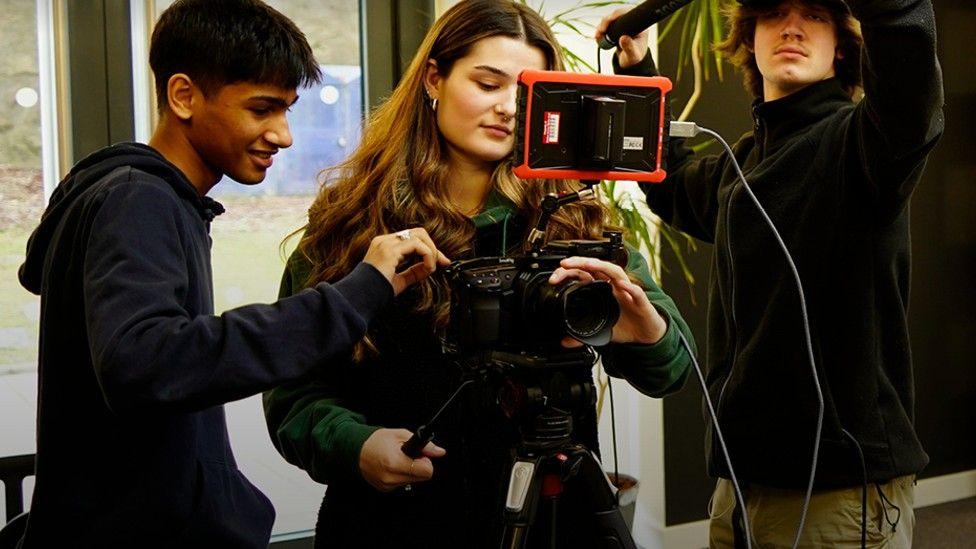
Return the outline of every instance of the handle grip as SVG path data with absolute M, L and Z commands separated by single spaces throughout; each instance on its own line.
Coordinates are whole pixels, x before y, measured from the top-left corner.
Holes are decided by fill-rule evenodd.
M 402 452 L 409 457 L 416 459 L 422 456 L 423 448 L 433 439 L 434 433 L 428 429 L 429 428 L 425 425 L 418 428 L 414 434 L 401 447 Z

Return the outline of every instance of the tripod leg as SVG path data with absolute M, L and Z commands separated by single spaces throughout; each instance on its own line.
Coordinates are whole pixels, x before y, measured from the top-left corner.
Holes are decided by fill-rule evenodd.
M 519 549 L 524 547 L 526 536 L 528 531 L 527 527 L 519 527 L 506 525 L 502 540 L 501 549 Z
M 504 526 L 501 549 L 518 549 L 524 547 L 529 527 L 534 520 L 538 501 L 540 478 L 540 467 L 541 457 L 533 458 L 520 458 L 515 461 L 511 470 L 504 514 Z
M 556 496 L 552 496 L 548 498 L 550 503 L 549 526 L 549 531 L 550 549 L 556 549 L 557 531 L 557 523 L 558 517 L 557 513 L 558 505 L 558 500 Z
M 535 523 L 540 497 L 548 504 L 548 536 L 550 549 L 557 549 L 557 513 L 559 497 L 563 489 L 561 478 L 546 461 L 546 456 L 530 459 L 518 459 L 513 466 L 510 479 L 505 511 L 505 528 L 503 534 L 502 549 L 522 548 L 526 546 L 530 527 Z
M 572 476 L 570 482 L 583 491 L 582 498 L 589 503 L 594 517 L 600 549 L 636 549 L 636 544 L 620 512 L 615 491 L 603 470 L 600 462 L 584 446 L 577 446 L 572 456 L 579 459 L 577 471 Z

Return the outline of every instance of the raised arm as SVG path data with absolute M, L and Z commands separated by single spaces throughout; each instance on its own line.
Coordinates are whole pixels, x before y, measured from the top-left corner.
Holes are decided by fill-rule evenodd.
M 714 242 L 714 228 L 716 224 L 718 208 L 717 189 L 721 180 L 722 170 L 729 164 L 726 154 L 698 157 L 685 144 L 685 140 L 665 137 L 668 141 L 666 163 L 668 176 L 663 183 L 642 185 L 649 204 L 653 211 L 667 223 L 692 236 L 706 242 Z M 635 76 L 657 76 L 659 71 L 647 46 L 646 31 L 634 38 L 622 36 L 619 42 L 619 47 L 613 57 L 613 67 L 616 74 Z M 597 27 L 597 40 L 601 37 L 608 24 L 630 8 L 622 8 L 605 17 Z
M 879 204 L 900 211 L 916 185 L 926 157 L 944 130 L 944 98 L 942 72 L 936 54 L 936 28 L 931 0 L 847 0 L 854 16 L 860 21 L 864 40 L 862 59 L 862 73 L 865 96 L 856 108 L 849 139 L 848 169 L 852 180 L 866 181 Z

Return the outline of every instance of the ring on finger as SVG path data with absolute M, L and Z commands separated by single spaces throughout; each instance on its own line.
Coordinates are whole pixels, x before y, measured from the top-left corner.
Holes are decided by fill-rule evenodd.
M 398 239 L 404 241 L 413 238 L 409 229 L 405 229 L 394 233 L 394 236 Z
M 413 469 L 416 462 L 417 461 L 413 460 L 409 468 L 409 474 L 412 478 L 414 476 Z M 404 485 L 403 489 L 405 490 L 403 491 L 411 491 L 412 489 L 412 484 L 409 484 L 409 483 Z

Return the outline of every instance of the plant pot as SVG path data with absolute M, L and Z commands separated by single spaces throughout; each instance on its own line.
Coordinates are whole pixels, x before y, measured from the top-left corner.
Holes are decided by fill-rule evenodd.
M 639 486 L 639 481 L 635 477 L 621 473 L 616 479 L 614 473 L 610 472 L 606 474 L 618 491 L 618 502 L 620 510 L 629 531 L 633 532 L 633 525 Z

